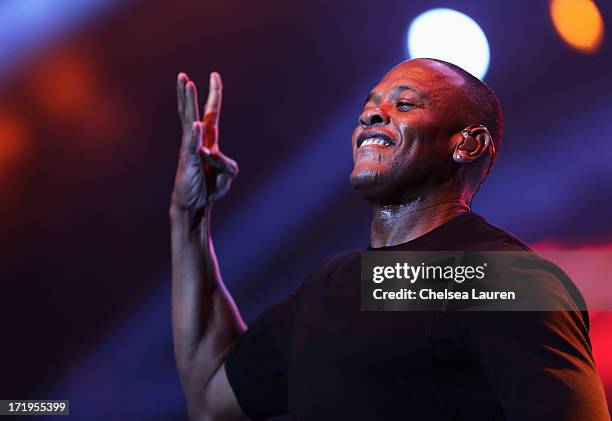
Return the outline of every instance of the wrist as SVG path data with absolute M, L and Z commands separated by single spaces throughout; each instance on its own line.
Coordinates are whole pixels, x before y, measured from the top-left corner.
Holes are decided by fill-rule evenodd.
M 171 224 L 180 223 L 187 223 L 190 225 L 195 225 L 200 223 L 204 219 L 208 218 L 210 214 L 211 209 L 211 205 L 207 205 L 203 208 L 195 210 L 193 209 L 183 207 L 173 202 L 172 202 L 169 209 L 169 216 Z

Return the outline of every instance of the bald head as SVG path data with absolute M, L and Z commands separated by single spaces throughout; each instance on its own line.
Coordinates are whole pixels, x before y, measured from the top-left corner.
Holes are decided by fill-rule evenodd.
M 419 58 L 404 61 L 389 71 L 385 77 L 392 75 L 396 72 L 401 73 L 408 69 L 421 68 L 425 71 L 438 73 L 437 80 L 443 83 L 447 83 L 457 89 L 457 93 L 463 97 L 463 103 L 466 107 L 466 118 L 470 119 L 471 123 L 466 120 L 466 124 L 479 124 L 483 125 L 488 128 L 492 135 L 496 150 L 499 150 L 503 134 L 504 123 L 502 106 L 496 95 L 488 85 L 459 66 L 442 60 L 429 58 Z
M 497 150 L 499 150 L 503 134 L 504 123 L 502 106 L 498 98 L 491 88 L 479 79 L 474 76 L 460 67 L 442 60 L 430 59 L 443 65 L 450 69 L 463 78 L 464 82 L 464 90 L 476 115 L 475 117 L 480 123 L 488 128 L 492 135 Z

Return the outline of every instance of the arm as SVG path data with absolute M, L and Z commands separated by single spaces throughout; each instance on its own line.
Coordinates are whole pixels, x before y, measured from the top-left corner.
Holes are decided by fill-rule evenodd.
M 578 420 L 609 421 L 609 417 L 602 385 L 595 367 L 588 335 L 588 323 L 577 310 L 555 311 L 474 312 L 471 316 L 469 339 L 470 352 L 479 370 L 499 397 L 505 416 L 509 420 Z M 546 308 L 575 308 L 557 277 L 547 271 L 530 268 L 513 268 L 505 272 L 501 281 L 510 285 L 530 285 L 529 293 Z M 518 290 L 527 293 L 527 289 Z
M 218 73 L 211 74 L 210 89 L 205 111 L 204 121 L 199 121 L 196 86 L 181 72 L 177 82 L 178 105 L 183 131 L 176 177 L 170 209 L 172 262 L 172 321 L 175 357 L 180 378 L 186 398 L 189 418 L 195 420 L 234 419 L 244 419 L 226 376 L 223 361 L 225 355 L 235 342 L 245 326 L 231 296 L 225 288 L 219 270 L 210 231 L 210 221 L 213 202 L 227 193 L 232 180 L 238 172 L 236 163 L 221 153 L 218 147 L 217 129 L 221 98 L 221 81 Z

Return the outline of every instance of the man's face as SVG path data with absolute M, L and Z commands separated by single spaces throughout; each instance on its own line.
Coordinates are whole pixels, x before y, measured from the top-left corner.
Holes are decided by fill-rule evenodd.
M 424 59 L 417 59 L 404 62 L 390 71 L 371 92 L 367 99 L 358 125 L 353 132 L 352 141 L 354 168 L 350 177 L 351 184 L 361 193 L 366 200 L 383 204 L 400 203 L 405 200 L 426 196 L 451 176 L 453 146 L 450 141 L 450 137 L 464 128 L 470 120 L 465 106 L 462 77 L 441 63 Z

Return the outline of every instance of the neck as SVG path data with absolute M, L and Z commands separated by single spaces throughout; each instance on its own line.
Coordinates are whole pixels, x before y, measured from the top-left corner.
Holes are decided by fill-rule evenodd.
M 374 215 L 371 227 L 371 237 L 370 244 L 373 248 L 392 246 L 414 240 L 459 215 L 470 211 L 469 206 L 462 197 L 433 197 L 431 198 L 418 198 L 405 203 L 394 205 L 380 205 L 374 206 Z

